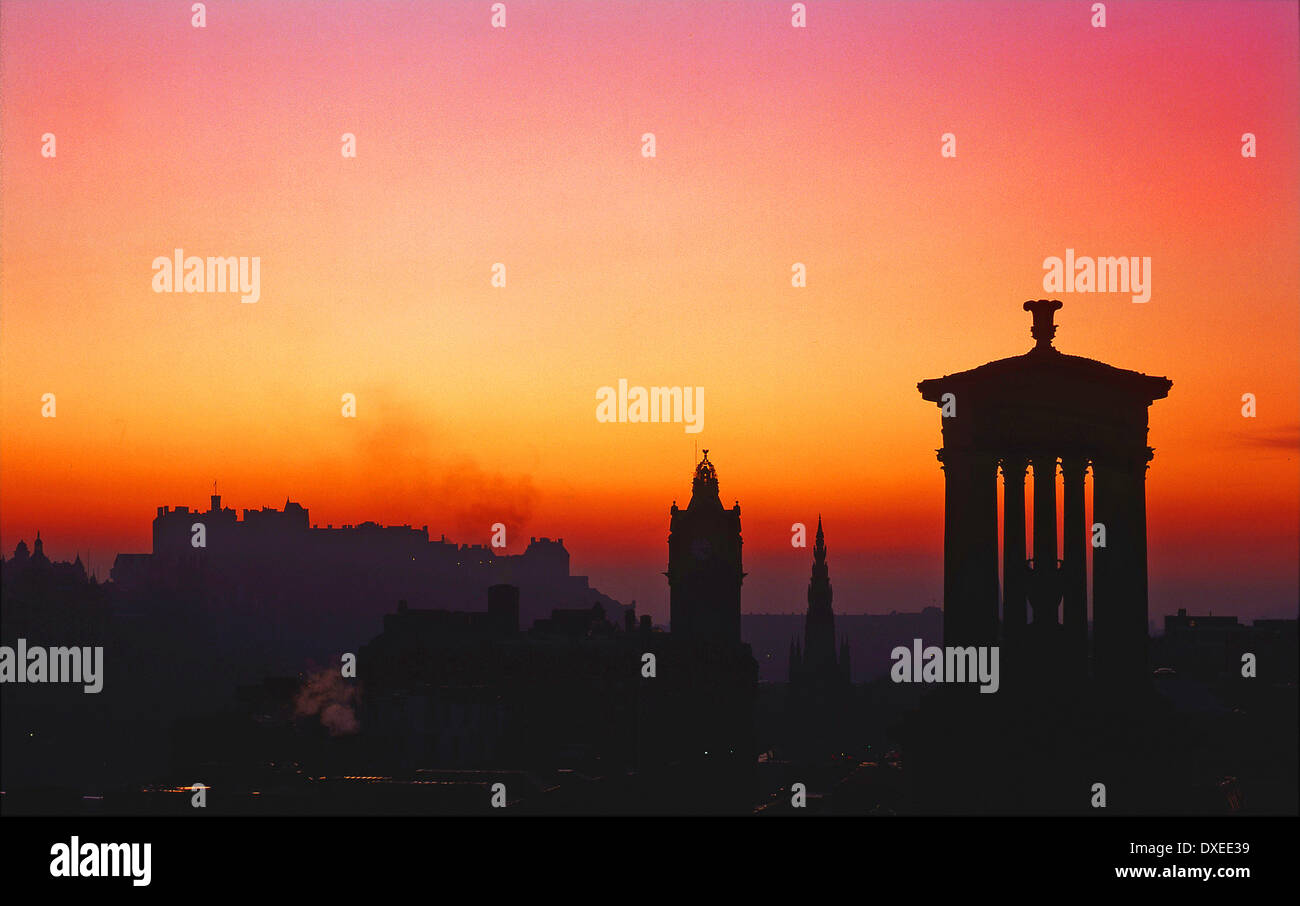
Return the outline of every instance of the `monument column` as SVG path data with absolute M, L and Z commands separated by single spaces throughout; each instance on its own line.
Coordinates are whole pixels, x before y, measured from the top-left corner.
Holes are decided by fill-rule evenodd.
M 944 626 L 944 645 L 997 645 L 998 578 L 997 573 L 997 480 L 995 460 L 990 456 L 968 450 L 945 448 L 939 453 L 945 476 Z
M 1086 457 L 1074 453 L 1062 459 L 1064 492 L 1063 533 L 1063 579 L 1064 591 L 1063 620 L 1069 653 L 1074 668 L 1081 677 L 1086 670 L 1087 644 L 1087 556 L 1088 534 L 1086 523 L 1085 495 Z
M 1124 673 L 1131 680 L 1139 682 L 1149 678 L 1148 661 L 1149 634 L 1148 619 L 1148 573 L 1145 480 L 1148 463 L 1154 454 L 1145 444 L 1130 462 L 1128 503 L 1134 543 L 1133 570 L 1128 617 L 1125 622 L 1127 643 Z
M 1112 455 L 1094 463 L 1094 520 L 1105 527 L 1105 546 L 1094 550 L 1094 661 L 1098 679 L 1108 682 L 1130 684 L 1145 677 L 1147 649 L 1147 586 L 1145 488 L 1146 460 L 1151 456 L 1148 448 L 1139 453 Z
M 969 572 L 971 579 L 971 602 L 977 646 L 998 646 L 998 613 L 1000 601 L 998 567 L 998 503 L 997 458 L 986 454 L 976 454 L 972 464 L 973 505 L 970 514 L 972 541 L 972 560 Z
M 1036 624 L 1058 625 L 1056 606 L 1059 601 L 1057 574 L 1056 500 L 1056 472 L 1057 460 L 1055 455 L 1037 454 L 1032 459 L 1034 475 L 1033 498 L 1033 574 L 1037 593 L 1030 597 L 1035 609 L 1032 621 Z
M 1004 639 L 1019 639 L 1027 623 L 1026 604 L 1026 527 L 1024 515 L 1024 482 L 1028 460 L 1022 456 L 1008 456 L 1001 461 L 1004 486 L 1003 509 L 1003 606 L 1002 611 Z
M 943 623 L 945 644 L 954 644 L 948 640 L 961 638 L 965 633 L 961 603 L 959 598 L 963 580 L 962 568 L 964 563 L 966 545 L 963 520 L 968 504 L 970 476 L 963 456 L 959 451 L 946 447 L 939 450 L 937 456 L 944 474 L 944 596 Z

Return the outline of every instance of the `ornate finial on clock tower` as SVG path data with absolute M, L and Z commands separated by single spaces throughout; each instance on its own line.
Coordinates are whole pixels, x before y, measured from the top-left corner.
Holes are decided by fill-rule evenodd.
M 718 495 L 716 469 L 707 457 L 708 450 L 704 449 L 703 457 L 696 467 L 693 485 L 693 491 L 703 490 L 715 497 Z

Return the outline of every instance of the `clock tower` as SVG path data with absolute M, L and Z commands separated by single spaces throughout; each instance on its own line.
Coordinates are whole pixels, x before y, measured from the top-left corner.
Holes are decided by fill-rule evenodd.
M 708 459 L 706 448 L 702 461 L 696 466 L 689 506 L 683 510 L 674 503 L 670 509 L 669 564 L 666 574 L 670 585 L 671 633 L 676 638 L 718 644 L 739 644 L 741 587 L 745 574 L 742 568 L 742 546 L 739 503 L 726 510 L 721 503 L 715 467 Z

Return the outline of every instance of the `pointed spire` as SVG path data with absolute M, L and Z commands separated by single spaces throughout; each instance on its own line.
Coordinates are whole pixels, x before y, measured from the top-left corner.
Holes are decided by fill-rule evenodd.
M 43 543 L 38 530 L 33 547 L 32 560 L 34 564 L 41 565 L 48 565 L 49 561 L 43 551 Z
M 805 622 L 805 661 L 810 669 L 820 669 L 833 666 L 836 660 L 836 637 L 832 604 L 832 591 L 826 559 L 827 553 L 822 518 L 819 513 L 811 574 L 807 596 L 808 606 Z

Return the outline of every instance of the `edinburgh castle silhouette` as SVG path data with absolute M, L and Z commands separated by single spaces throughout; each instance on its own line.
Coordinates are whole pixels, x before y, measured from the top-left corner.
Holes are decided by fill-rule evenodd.
M 108 682 L 97 697 L 59 687 L 4 685 L 3 783 L 6 813 L 186 813 L 189 783 L 208 783 L 212 812 L 236 814 L 476 814 L 488 812 L 491 786 L 504 783 L 512 811 L 537 814 L 775 814 L 789 812 L 792 784 L 808 787 L 808 811 L 832 814 L 1086 814 L 1092 784 L 1105 783 L 1112 813 L 1295 812 L 1295 621 L 1169 615 L 1164 636 L 1148 639 L 1146 504 L 1148 408 L 1169 393 L 1171 381 L 1060 352 L 1053 346 L 1057 300 L 1027 302 L 1035 345 L 1029 352 L 918 384 L 921 398 L 941 408 L 944 596 L 941 625 L 922 612 L 865 618 L 834 614 L 828 529 L 819 516 L 802 618 L 744 614 L 741 505 L 724 506 L 719 471 L 705 449 L 691 476 L 689 502 L 669 509 L 666 570 L 671 611 L 668 631 L 572 574 L 563 541 L 534 537 L 521 555 L 431 538 L 427 526 L 313 526 L 303 505 L 235 512 L 214 491 L 207 511 L 158 507 L 151 553 L 120 553 L 107 583 L 88 576 L 82 564 L 50 562 L 39 535 L 0 564 L 4 602 L 0 643 L 104 645 Z M 927 645 L 1000 647 L 1003 677 L 996 695 L 962 684 L 921 687 L 890 682 L 888 652 L 921 636 Z M 1242 651 L 1262 653 L 1259 679 L 1244 681 L 1236 668 Z M 340 672 L 341 654 L 356 653 L 355 676 Z M 1032 476 L 1032 523 L 1024 519 L 1027 474 Z M 849 624 L 870 626 L 871 639 L 848 636 Z M 1057 550 L 1058 472 L 1064 522 Z M 1085 524 L 1088 480 L 1092 480 L 1092 524 Z M 783 648 L 784 671 L 764 666 Z
M 268 669 L 296 670 L 304 641 L 316 652 L 341 650 L 371 629 L 400 598 L 412 605 L 457 609 L 480 608 L 484 591 L 492 584 L 510 583 L 520 587 L 520 619 L 527 625 L 559 608 L 588 608 L 599 603 L 614 620 L 620 618 L 624 605 L 591 587 L 586 576 L 572 576 L 563 539 L 532 538 L 523 554 L 509 555 L 482 544 L 463 545 L 429 537 L 428 527 L 384 526 L 372 522 L 341 526 L 310 526 L 308 509 L 287 499 L 283 509 L 236 510 L 221 506 L 221 497 L 214 493 L 206 514 L 184 507 L 159 507 L 153 523 L 153 553 L 118 555 L 110 577 L 128 599 L 151 601 L 160 589 L 193 600 L 203 610 L 219 610 L 232 629 L 235 622 L 245 644 L 265 645 Z M 197 549 L 193 543 L 195 525 L 203 525 L 206 546 Z M 276 639 L 293 640 L 288 651 Z

